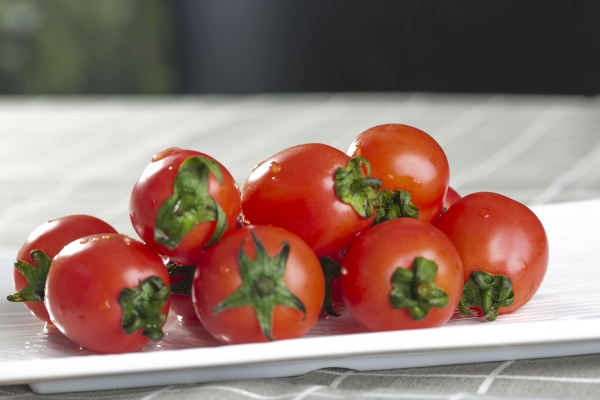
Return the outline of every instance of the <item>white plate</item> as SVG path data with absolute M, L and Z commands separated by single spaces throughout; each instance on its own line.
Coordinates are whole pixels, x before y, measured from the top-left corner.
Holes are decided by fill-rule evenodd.
M 221 346 L 210 337 L 198 323 L 181 323 L 171 316 L 168 320 L 165 339 L 138 352 L 118 355 L 95 355 L 74 345 L 53 327 L 47 327 L 28 313 L 21 304 L 0 301 L 0 385 L 27 384 L 37 393 L 52 393 L 180 384 L 239 379 L 292 376 L 327 367 L 339 367 L 360 370 L 371 370 L 600 353 L 600 211 L 600 200 L 539 206 L 534 208 L 546 228 L 550 242 L 550 266 L 544 282 L 538 293 L 526 306 L 512 314 L 502 316 L 492 323 L 485 323 L 475 319 L 455 318 L 441 328 L 377 333 L 364 332 L 349 317 L 323 318 L 304 338 L 259 344 Z M 11 269 L 15 252 L 0 253 L 0 293 L 12 294 Z

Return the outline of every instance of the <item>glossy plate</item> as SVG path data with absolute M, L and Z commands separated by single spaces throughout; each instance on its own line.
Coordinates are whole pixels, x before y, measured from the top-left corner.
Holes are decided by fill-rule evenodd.
M 27 384 L 37 393 L 50 393 L 98 390 L 300 375 L 319 368 L 338 367 L 359 370 L 372 370 L 600 353 L 600 205 L 600 200 L 547 205 L 532 208 L 543 222 L 550 240 L 550 265 L 545 281 L 536 295 L 526 306 L 512 314 L 502 316 L 492 323 L 485 323 L 473 318 L 454 318 L 441 328 L 406 331 L 369 333 L 357 326 L 348 316 L 323 318 L 304 338 L 268 343 L 224 346 L 219 344 L 196 322 L 181 322 L 171 316 L 167 322 L 165 339 L 138 352 L 118 355 L 95 355 L 69 341 L 55 328 L 40 322 L 30 315 L 21 304 L 0 303 L 0 385 Z M 5 278 L 0 281 L 0 293 L 12 294 L 11 269 L 15 252 L 0 252 L 0 271 Z

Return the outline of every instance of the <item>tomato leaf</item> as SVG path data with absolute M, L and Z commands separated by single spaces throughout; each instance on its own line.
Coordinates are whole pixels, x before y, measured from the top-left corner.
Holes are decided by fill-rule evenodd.
M 164 336 L 162 326 L 166 320 L 167 314 L 160 311 L 165 304 L 170 294 L 170 289 L 158 276 L 150 276 L 144 280 L 134 289 L 124 288 L 119 295 L 119 303 L 123 311 L 122 322 L 122 328 L 125 333 L 132 334 L 142 329 L 142 334 L 153 341 L 158 341 Z
M 42 250 L 33 250 L 30 254 L 31 260 L 38 265 L 36 266 L 21 260 L 15 261 L 14 265 L 23 275 L 28 280 L 29 284 L 18 292 L 14 294 L 7 296 L 7 300 L 13 302 L 22 302 L 26 301 L 31 302 L 43 302 L 45 295 L 45 285 L 52 259 Z
M 211 221 L 216 221 L 215 229 L 207 246 L 211 245 L 223 235 L 227 228 L 227 223 L 224 211 L 208 192 L 209 173 L 213 174 L 222 185 L 223 179 L 219 164 L 212 160 L 199 156 L 187 158 L 179 167 L 173 186 L 173 195 L 166 200 L 159 208 L 156 218 L 154 235 L 156 241 L 171 250 L 175 249 L 187 234 L 200 223 Z
M 334 189 L 339 200 L 350 205 L 362 218 L 369 218 L 375 213 L 374 201 L 377 196 L 377 191 L 382 184 L 381 180 L 370 176 L 370 165 L 367 159 L 359 156 L 351 158 L 345 168 L 339 167 L 334 174 Z M 363 177 L 363 165 L 367 171 Z
M 301 300 L 292 293 L 284 282 L 285 269 L 291 246 L 286 242 L 282 242 L 282 249 L 277 255 L 271 258 L 255 233 L 251 231 L 255 249 L 255 260 L 251 259 L 245 252 L 242 244 L 239 249 L 237 258 L 242 284 L 235 292 L 215 306 L 213 310 L 214 314 L 233 308 L 249 306 L 254 309 L 260 328 L 264 335 L 269 341 L 273 341 L 272 332 L 272 324 L 273 312 L 276 305 L 286 306 L 300 311 L 306 315 L 305 307 Z
M 377 195 L 377 198 L 375 204 L 377 208 L 375 220 L 373 225 L 389 220 L 401 217 L 418 218 L 419 216 L 419 210 L 412 202 L 412 196 L 408 191 L 400 190 L 395 191 L 385 190 L 380 190 Z
M 475 308 L 481 310 L 482 316 L 488 321 L 492 321 L 496 319 L 500 308 L 510 306 L 514 301 L 514 293 L 512 290 L 512 281 L 507 276 L 499 274 L 494 275 L 484 271 L 478 270 L 472 272 L 464 286 L 458 309 L 464 317 L 478 315 L 469 310 L 469 308 Z
M 438 267 L 435 262 L 421 257 L 416 257 L 410 270 L 399 267 L 395 271 L 391 278 L 392 290 L 390 293 L 390 300 L 393 307 L 398 309 L 407 308 L 413 320 L 420 320 L 426 317 L 432 307 L 443 308 L 449 303 L 449 297 L 445 291 L 433 283 L 438 271 Z

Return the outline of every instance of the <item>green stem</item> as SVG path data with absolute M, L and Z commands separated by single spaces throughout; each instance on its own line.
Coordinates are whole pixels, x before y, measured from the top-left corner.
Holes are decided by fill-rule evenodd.
M 501 307 L 509 307 L 514 301 L 514 293 L 512 289 L 512 281 L 507 276 L 499 274 L 494 275 L 485 271 L 477 270 L 472 272 L 464 286 L 460 303 L 458 308 L 462 315 L 469 316 L 477 315 L 468 309 L 472 308 L 479 309 L 482 315 L 487 321 L 491 321 L 495 320 Z
M 119 296 L 119 303 L 123 311 L 122 324 L 123 331 L 128 334 L 132 334 L 141 329 L 143 335 L 154 341 L 161 340 L 163 336 L 162 325 L 166 322 L 167 314 L 161 311 L 167 300 L 170 294 L 170 289 L 158 276 L 151 276 L 138 284 L 137 288 L 131 289 L 127 288 L 123 289 Z
M 336 195 L 340 201 L 350 205 L 362 218 L 369 218 L 374 214 L 375 210 L 374 202 L 377 196 L 377 191 L 382 184 L 381 180 L 370 176 L 371 169 L 368 160 L 363 157 L 358 156 L 350 159 L 346 167 L 337 169 L 334 174 L 334 187 Z M 363 165 L 367 173 L 363 175 Z
M 7 296 L 7 300 L 13 302 L 43 302 L 45 295 L 45 285 L 47 277 L 52 261 L 48 255 L 42 250 L 33 250 L 30 254 L 30 258 L 35 265 L 29 263 L 21 260 L 17 260 L 14 265 L 28 281 L 28 285 L 15 294 Z
M 419 216 L 419 209 L 411 202 L 412 198 L 411 194 L 407 191 L 401 190 L 394 191 L 386 190 L 380 190 L 377 195 L 377 198 L 375 202 L 377 209 L 374 225 L 385 221 L 401 217 L 418 218 Z
M 322 310 L 328 314 L 337 317 L 341 315 L 336 312 L 333 307 L 332 290 L 332 281 L 340 278 L 341 266 L 330 257 L 324 257 L 319 260 L 324 274 L 325 280 L 325 295 L 322 307 Z

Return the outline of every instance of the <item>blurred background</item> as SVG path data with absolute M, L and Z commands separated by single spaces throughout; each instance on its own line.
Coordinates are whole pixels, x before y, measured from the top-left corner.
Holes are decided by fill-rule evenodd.
M 593 95 L 600 93 L 600 2 L 552 0 L 455 1 L 351 0 L 113 0 L 0 0 L 0 94 L 144 94 L 326 92 L 374 91 L 480 93 L 566 94 Z

